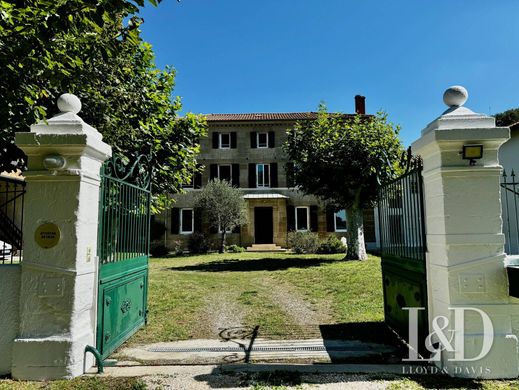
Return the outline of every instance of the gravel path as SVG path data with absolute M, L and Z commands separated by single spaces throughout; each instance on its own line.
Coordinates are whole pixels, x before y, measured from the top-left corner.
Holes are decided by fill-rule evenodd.
M 325 307 L 315 305 L 303 299 L 295 289 L 291 285 L 272 279 L 265 279 L 265 285 L 269 290 L 272 301 L 278 305 L 292 318 L 294 323 L 304 326 L 307 325 L 314 325 L 330 323 L 332 321 L 329 312 Z
M 221 331 L 226 329 L 239 327 L 243 327 L 244 314 L 243 310 L 237 302 L 238 296 L 236 293 L 228 292 L 220 292 L 217 294 L 213 294 L 205 298 L 207 299 L 204 310 L 204 316 L 202 317 L 206 323 L 206 328 L 211 338 L 217 338 Z
M 294 384 L 284 383 L 282 388 L 278 382 L 269 384 L 260 378 L 248 377 L 241 375 L 213 374 L 204 374 L 196 376 L 184 374 L 178 374 L 170 376 L 152 376 L 144 377 L 143 379 L 150 389 L 199 390 L 208 390 L 218 388 L 224 388 L 227 390 L 240 390 L 249 389 L 254 386 L 265 386 L 264 389 L 273 388 L 279 388 L 295 390 L 319 389 L 328 390 L 377 390 L 386 389 L 391 382 L 386 380 L 373 380 L 367 375 L 325 374 L 316 375 L 316 374 L 300 376 L 301 384 L 298 385 Z

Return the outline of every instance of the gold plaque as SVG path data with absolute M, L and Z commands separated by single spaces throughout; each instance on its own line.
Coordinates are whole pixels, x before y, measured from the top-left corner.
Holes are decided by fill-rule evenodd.
M 51 248 L 57 245 L 60 240 L 61 234 L 59 227 L 55 224 L 51 223 L 44 223 L 37 228 L 35 234 L 35 240 L 37 244 L 41 247 L 46 249 Z

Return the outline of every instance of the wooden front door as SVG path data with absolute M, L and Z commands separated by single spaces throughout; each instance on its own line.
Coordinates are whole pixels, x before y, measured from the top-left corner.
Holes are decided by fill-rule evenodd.
M 254 215 L 255 239 L 255 244 L 273 244 L 273 207 L 255 207 Z

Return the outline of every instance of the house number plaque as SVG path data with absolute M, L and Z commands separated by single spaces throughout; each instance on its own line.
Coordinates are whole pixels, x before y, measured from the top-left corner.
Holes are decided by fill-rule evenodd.
M 44 223 L 37 228 L 35 234 L 35 240 L 37 244 L 41 247 L 46 249 L 51 248 L 57 245 L 60 239 L 61 235 L 60 229 L 56 224 L 50 223 Z

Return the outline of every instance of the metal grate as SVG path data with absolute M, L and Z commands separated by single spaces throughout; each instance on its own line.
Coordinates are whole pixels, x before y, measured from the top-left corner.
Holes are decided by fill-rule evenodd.
M 23 215 L 24 205 L 25 183 L 23 180 L 4 176 L 0 176 L 0 264 L 11 264 L 18 263 L 22 260 L 23 240 Z
M 363 351 L 367 350 L 366 346 L 361 345 L 357 346 L 347 345 L 349 346 L 317 346 L 254 346 L 249 350 L 252 352 L 296 352 L 300 351 L 323 352 L 327 352 L 331 351 L 338 352 Z M 239 352 L 245 352 L 245 348 L 235 347 L 195 347 L 191 348 L 171 347 L 151 347 L 146 350 L 150 352 L 169 353 L 175 352 L 179 353 L 202 352 L 226 353 Z

